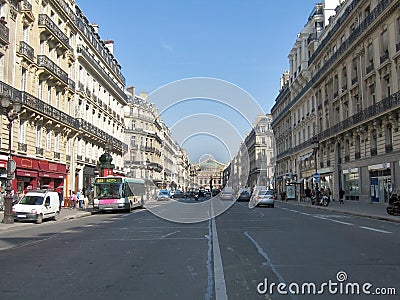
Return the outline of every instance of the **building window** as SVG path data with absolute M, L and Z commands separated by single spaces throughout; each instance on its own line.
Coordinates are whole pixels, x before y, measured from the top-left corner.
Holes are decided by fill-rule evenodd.
M 374 67 L 374 63 L 373 59 L 374 55 L 373 46 L 372 42 L 370 42 L 367 47 L 366 63 L 367 69 L 368 70 L 367 73 L 369 73 Z
M 37 126 L 36 129 L 36 147 L 41 148 L 42 134 L 42 128 L 41 126 Z
M 47 151 L 51 151 L 51 138 L 52 136 L 51 131 L 48 131 L 46 135 L 46 149 Z
M 26 120 L 20 120 L 19 128 L 18 141 L 20 143 L 21 143 L 25 144 L 26 140 Z
M 386 28 L 381 34 L 381 42 L 382 52 L 381 54 L 383 55 L 388 53 L 388 42 L 389 44 L 388 36 L 388 32 Z
M 59 152 L 59 134 L 55 134 L 54 139 L 54 152 Z
M 27 80 L 27 70 L 24 68 L 22 68 L 21 81 L 21 87 L 22 91 L 25 91 L 26 90 Z
M 383 94 L 384 98 L 389 97 L 391 94 L 390 79 L 390 75 L 386 75 L 383 79 L 383 84 L 382 82 L 383 90 Z
M 393 135 L 392 124 L 388 124 L 386 127 L 385 138 L 385 148 L 386 152 L 392 152 L 393 150 Z
M 371 104 L 373 105 L 376 104 L 375 86 L 375 84 L 370 84 L 368 88 L 369 88 L 369 95 L 371 100 Z
M 70 155 L 71 153 L 71 141 L 69 138 L 66 143 L 66 155 Z

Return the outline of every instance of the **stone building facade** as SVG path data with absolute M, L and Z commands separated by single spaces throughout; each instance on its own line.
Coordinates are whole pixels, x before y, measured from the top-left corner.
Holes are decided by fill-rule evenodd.
M 7 97 L 11 99 L 11 103 L 20 102 L 22 106 L 18 120 L 13 121 L 11 156 L 16 163 L 15 178 L 12 183 L 14 191 L 21 192 L 31 188 L 47 187 L 64 190 L 66 197 L 73 190 L 85 189 L 89 192 L 91 183 L 95 175 L 98 157 L 106 150 L 113 156 L 116 172 L 123 173 L 123 155 L 127 150 L 127 145 L 123 141 L 124 128 L 123 115 L 123 108 L 126 104 L 126 96 L 124 92 L 125 80 L 121 73 L 121 67 L 113 55 L 111 46 L 100 39 L 96 26 L 91 25 L 73 0 L 26 1 L 2 1 L 0 8 L 1 16 L 5 16 L 0 25 L 0 98 Z M 4 157 L 9 153 L 8 122 L 4 108 L 1 120 L 1 155 L 0 169 L 4 164 Z
M 338 199 L 339 190 L 344 189 L 346 199 L 370 202 L 385 202 L 393 190 L 400 189 L 400 140 L 399 123 L 400 101 L 400 2 L 396 0 L 352 0 L 341 1 L 329 0 L 316 5 L 305 26 L 299 34 L 289 56 L 290 71 L 285 76 L 280 92 L 272 109 L 274 120 L 272 124 L 276 140 L 277 155 L 276 172 L 279 191 L 295 184 L 299 196 L 305 186 L 313 187 L 316 183 L 325 188 L 330 188 L 334 198 Z

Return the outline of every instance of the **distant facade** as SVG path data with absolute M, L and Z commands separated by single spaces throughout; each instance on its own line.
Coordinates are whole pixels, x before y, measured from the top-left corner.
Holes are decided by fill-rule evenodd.
M 305 26 L 299 34 L 289 57 L 290 71 L 284 80 L 272 111 L 274 121 L 272 125 L 275 134 L 277 154 L 276 161 L 276 174 L 278 181 L 277 189 L 284 191 L 287 186 L 295 185 L 300 195 L 305 187 L 315 187 L 316 182 L 321 187 L 330 188 L 334 198 L 338 199 L 339 190 L 344 189 L 346 199 L 370 202 L 386 202 L 393 190 L 400 189 L 400 166 L 399 162 L 400 148 L 399 115 L 400 111 L 400 13 L 398 1 L 333 1 L 324 1 L 316 5 Z
M 209 189 L 211 184 L 214 189 L 222 189 L 222 178 L 221 178 L 223 170 L 226 168 L 226 164 L 219 162 L 212 158 L 207 158 L 199 163 L 194 165 L 197 171 L 196 178 L 197 182 L 196 183 L 196 187 L 200 188 Z
M 273 163 L 274 151 L 274 137 L 271 126 L 272 120 L 272 115 L 266 115 L 258 116 L 257 119 L 253 125 L 253 129 L 247 134 L 244 143 L 248 157 L 248 176 L 246 186 L 252 188 L 257 185 L 266 186 L 273 189 L 274 181 L 274 167 Z
M 170 131 L 160 118 L 158 111 L 154 104 L 146 102 L 146 94 L 136 95 L 134 87 L 129 87 L 126 92 L 128 101 L 128 105 L 124 108 L 125 114 L 125 135 L 124 140 L 129 146 L 129 151 L 125 154 L 124 159 L 125 173 L 130 177 L 150 179 L 158 188 L 186 189 L 189 184 L 189 167 L 188 158 L 186 152 L 174 141 Z

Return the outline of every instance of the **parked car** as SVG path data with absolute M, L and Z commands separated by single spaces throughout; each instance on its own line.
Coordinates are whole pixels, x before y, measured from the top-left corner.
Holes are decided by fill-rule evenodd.
M 233 190 L 229 188 L 227 188 L 223 189 L 220 193 L 220 199 L 223 200 L 232 200 L 234 199 L 234 195 Z
M 168 190 L 160 190 L 156 198 L 158 201 L 167 200 L 171 198 L 170 194 Z
M 218 195 L 221 191 L 220 189 L 213 189 L 212 191 L 212 195 L 213 197 Z
M 240 192 L 238 199 L 238 201 L 249 201 L 251 196 L 251 194 L 249 190 L 244 190 Z
M 57 220 L 60 212 L 60 202 L 58 193 L 54 191 L 40 190 L 30 191 L 18 201 L 18 203 L 13 206 L 13 212 L 14 220 L 19 221 L 34 221 L 38 224 L 42 223 L 43 219 L 50 219 Z
M 275 194 L 273 190 L 259 190 L 255 196 L 254 201 L 255 201 L 257 206 L 264 206 L 274 207 L 275 198 Z
M 184 192 L 180 190 L 175 190 L 173 195 L 172 198 L 184 198 L 185 196 Z

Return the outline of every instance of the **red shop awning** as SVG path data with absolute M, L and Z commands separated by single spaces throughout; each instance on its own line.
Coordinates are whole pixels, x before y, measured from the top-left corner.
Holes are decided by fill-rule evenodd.
M 66 174 L 61 173 L 45 172 L 39 172 L 39 177 L 56 178 L 60 179 L 64 179 L 64 178 Z
M 29 177 L 37 178 L 38 177 L 38 173 L 35 171 L 25 170 L 21 169 L 17 169 L 16 171 L 16 175 L 18 176 Z
M 7 161 L 0 160 L 0 168 L 7 168 Z

